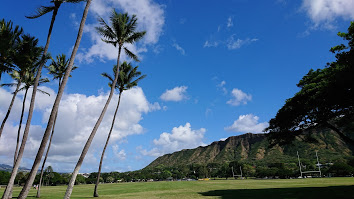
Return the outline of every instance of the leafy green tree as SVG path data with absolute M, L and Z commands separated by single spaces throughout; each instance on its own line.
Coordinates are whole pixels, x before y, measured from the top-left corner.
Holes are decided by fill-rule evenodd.
M 331 52 L 336 53 L 336 61 L 328 64 L 324 69 L 311 70 L 303 77 L 297 85 L 301 90 L 295 94 L 292 98 L 288 99 L 283 107 L 278 112 L 275 118 L 270 120 L 269 127 L 265 130 L 270 132 L 270 137 L 285 142 L 291 140 L 297 132 L 317 126 L 322 126 L 327 127 L 335 131 L 341 138 L 347 142 L 354 143 L 350 138 L 341 131 L 338 125 L 352 121 L 354 114 L 354 83 L 353 79 L 354 73 L 354 23 L 353 21 L 348 29 L 348 33 L 338 33 L 339 36 L 348 41 L 348 45 L 341 44 L 332 48 Z
M 101 27 L 96 28 L 99 33 L 104 37 L 103 41 L 104 41 L 118 47 L 117 70 L 114 79 L 112 83 L 110 94 L 100 115 L 83 149 L 79 159 L 76 165 L 71 179 L 68 186 L 65 196 L 65 198 L 69 198 L 71 194 L 76 176 L 77 175 L 85 157 L 87 153 L 98 128 L 102 121 L 109 104 L 113 96 L 115 87 L 118 79 L 119 68 L 119 64 L 120 56 L 122 48 L 124 48 L 126 54 L 132 58 L 136 61 L 138 61 L 137 56 L 127 49 L 124 45 L 128 43 L 132 44 L 137 41 L 141 39 L 145 35 L 146 31 L 140 32 L 136 32 L 137 23 L 137 19 L 134 14 L 131 18 L 127 13 L 123 14 L 119 14 L 113 9 L 110 19 L 112 26 L 110 27 L 101 17 L 100 19 Z
M 342 162 L 338 162 L 334 163 L 329 169 L 328 172 L 331 173 L 335 174 L 337 176 L 345 176 L 354 174 L 354 168 L 347 164 Z
M 146 77 L 146 75 L 141 75 L 141 71 L 138 71 L 138 66 L 134 67 L 129 63 L 123 62 L 120 68 L 119 74 L 116 86 L 115 86 L 119 91 L 119 96 L 118 101 L 113 118 L 110 130 L 101 156 L 98 173 L 98 179 L 99 179 L 100 174 L 104 155 L 109 142 L 110 137 L 113 129 L 120 102 L 123 91 L 128 90 L 138 85 L 138 82 L 142 79 Z M 109 74 L 105 73 L 101 74 L 110 80 L 109 86 L 112 87 L 114 80 Z M 98 197 L 97 189 L 99 182 L 97 179 L 97 181 L 94 190 L 94 197 Z M 115 75 L 118 69 L 117 65 L 113 67 L 113 72 Z
M 60 88 L 62 80 L 68 67 L 70 59 L 66 59 L 66 55 L 62 54 L 57 56 L 55 61 L 52 57 L 52 61 L 51 64 L 47 67 L 49 71 L 49 74 L 53 75 L 53 80 L 57 79 L 59 85 L 58 89 Z M 49 142 L 45 156 L 43 161 L 42 164 L 40 177 L 39 184 L 36 197 L 38 198 L 40 197 L 40 193 L 43 175 L 43 171 L 50 149 L 52 140 L 54 133 L 56 121 L 58 113 L 58 110 L 57 112 L 54 119 L 52 130 L 50 137 Z M 75 70 L 78 67 L 74 66 L 73 66 L 71 71 Z M 71 77 L 71 76 L 72 75 L 68 76 Z
M 12 70 L 16 69 L 16 67 L 13 62 L 13 57 L 15 53 L 15 49 L 17 48 L 18 42 L 20 37 L 23 32 L 23 29 L 18 26 L 13 27 L 13 23 L 11 20 L 7 22 L 3 18 L 0 22 L 0 81 L 2 73 L 9 72 Z
M 51 184 L 50 183 L 51 178 L 55 177 L 54 176 L 53 172 L 53 168 L 50 166 L 48 166 L 44 171 L 44 175 L 47 180 L 47 186 Z

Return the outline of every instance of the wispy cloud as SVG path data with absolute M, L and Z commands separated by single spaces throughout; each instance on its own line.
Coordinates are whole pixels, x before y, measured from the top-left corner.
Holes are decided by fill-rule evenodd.
M 209 40 L 205 41 L 203 48 L 204 46 L 204 48 L 207 47 L 217 47 L 220 43 L 221 42 L 213 41 L 207 41 Z
M 233 26 L 233 24 L 232 17 L 230 16 L 227 21 L 227 27 L 229 28 Z
M 183 55 L 185 55 L 185 50 L 178 44 L 177 43 L 173 43 L 172 46 L 176 48 L 176 50 L 177 50 Z
M 249 38 L 243 39 L 239 39 L 235 40 L 233 35 L 228 39 L 227 44 L 227 48 L 231 50 L 238 49 L 242 47 L 243 46 L 248 45 L 254 42 L 258 41 L 258 39 L 256 38 L 251 39 Z

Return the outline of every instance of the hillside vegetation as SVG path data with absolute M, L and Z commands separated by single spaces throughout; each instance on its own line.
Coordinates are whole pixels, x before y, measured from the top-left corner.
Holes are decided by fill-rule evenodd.
M 354 146 L 350 143 L 343 141 L 339 135 L 330 129 L 322 128 L 323 129 L 313 128 L 302 133 L 295 138 L 292 142 L 282 145 L 276 144 L 272 144 L 265 134 L 253 134 L 249 133 L 238 136 L 232 136 L 223 141 L 216 141 L 207 146 L 193 149 L 187 149 L 162 156 L 158 158 L 146 167 L 146 169 L 150 169 L 160 165 L 163 165 L 169 167 L 176 167 L 182 165 L 218 163 L 226 163 L 234 161 L 240 161 L 260 165 L 258 164 L 281 163 L 293 163 L 297 164 L 297 151 L 298 151 L 301 159 L 312 161 L 310 162 L 316 161 L 316 151 L 317 151 L 321 164 L 336 162 L 335 161 L 353 156 Z M 348 133 L 351 129 L 349 125 L 345 130 Z

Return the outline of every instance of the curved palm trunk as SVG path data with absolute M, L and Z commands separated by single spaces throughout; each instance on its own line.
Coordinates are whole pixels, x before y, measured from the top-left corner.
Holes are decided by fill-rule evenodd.
M 5 191 L 1 199 L 5 199 L 9 198 L 9 194 L 13 187 L 14 182 L 23 154 L 26 143 L 28 136 L 30 126 L 34 108 L 34 105 L 36 93 L 43 66 L 45 64 L 44 59 L 48 51 L 51 35 L 52 30 L 54 23 L 58 10 L 59 9 L 54 9 L 48 33 L 46 44 L 43 53 L 42 62 L 39 67 L 37 73 L 33 87 L 33 90 L 30 104 L 28 116 L 24 132 L 22 141 L 18 155 L 16 162 L 14 165 L 13 170 L 11 174 L 11 176 Z
M 47 144 L 50 134 L 52 128 L 54 123 L 55 116 L 58 110 L 61 98 L 64 92 L 65 87 L 71 72 L 76 54 L 81 40 L 85 23 L 90 5 L 92 0 L 87 0 L 87 3 L 83 13 L 82 19 L 80 23 L 79 31 L 77 37 L 70 59 L 69 64 L 67 68 L 60 87 L 53 106 L 49 119 L 46 129 L 44 134 L 38 151 L 30 173 L 25 184 L 25 185 L 21 191 L 19 197 L 17 198 L 22 199 L 26 198 L 33 182 L 40 164 L 41 159 Z
M 28 87 L 25 92 L 25 95 L 24 96 L 22 108 L 20 120 L 18 131 L 17 138 L 16 149 L 15 147 L 14 162 L 13 164 L 14 166 L 17 159 L 18 153 L 18 148 L 19 144 L 20 134 L 22 123 L 24 112 L 25 106 L 25 102 L 27 95 L 28 91 Z M 11 189 L 9 196 L 9 198 L 12 198 L 12 191 Z
M 48 146 L 45 157 L 42 164 L 40 178 L 37 192 L 36 197 L 39 198 L 40 198 L 40 189 L 42 185 L 42 181 L 44 170 L 45 165 L 49 152 L 51 145 L 52 140 L 55 128 L 55 126 L 57 118 L 58 112 L 57 112 L 55 116 L 54 122 L 51 135 Z M 59 79 L 59 89 L 61 84 L 61 79 Z
M 14 166 L 17 158 L 18 152 L 19 141 L 20 135 L 20 134 L 22 123 L 24 112 L 25 107 L 25 103 L 28 91 L 28 87 L 25 92 L 25 95 L 24 96 L 22 108 L 20 120 L 18 131 L 17 138 L 17 142 L 15 150 L 14 159 L 14 164 L 13 162 Z
M 16 89 L 14 93 L 11 101 L 7 112 L 3 121 L 2 122 L 0 129 L 0 139 L 6 122 L 9 116 L 13 105 L 17 94 L 21 83 L 21 79 L 20 78 L 16 87 Z
M 70 180 L 65 194 L 64 199 L 69 199 L 71 195 L 74 185 L 77 175 L 80 169 L 86 155 L 88 151 L 92 141 L 102 121 L 109 104 L 113 96 L 115 87 L 118 79 L 119 69 L 119 62 L 121 50 L 122 45 L 121 47 L 120 45 L 118 51 L 117 66 L 117 70 L 116 72 L 114 81 L 112 83 L 111 90 L 109 96 L 103 109 L 91 133 L 83 149 L 79 159 L 73 172 Z
M 98 172 L 97 179 L 94 190 L 94 194 L 93 195 L 94 197 L 98 197 L 99 196 L 97 190 L 97 189 L 99 182 L 100 176 L 102 165 L 103 159 L 105 152 L 106 149 L 108 145 L 109 141 L 114 125 L 116 116 L 119 106 L 121 98 L 121 96 L 122 92 L 120 92 L 118 101 L 117 105 L 113 118 L 111 126 L 106 142 L 103 150 L 102 153 L 100 161 L 99 168 Z
M 57 117 L 58 113 L 58 111 L 55 116 L 55 118 L 53 126 L 51 135 L 48 146 L 44 159 L 42 164 L 40 177 L 37 193 L 36 197 L 39 198 L 40 198 L 40 189 L 42 185 L 42 181 L 44 170 L 45 165 L 50 149 L 53 136 L 56 122 Z

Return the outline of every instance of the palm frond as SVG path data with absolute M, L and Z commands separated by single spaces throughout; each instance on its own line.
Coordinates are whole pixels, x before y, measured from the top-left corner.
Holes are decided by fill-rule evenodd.
M 40 17 L 48 13 L 53 11 L 56 7 L 54 6 L 39 6 L 41 7 L 37 8 L 36 13 L 32 15 L 26 16 L 26 18 L 33 19 Z
M 139 40 L 143 38 L 143 37 L 146 33 L 146 31 L 141 31 L 143 32 L 136 32 L 134 33 L 124 41 L 128 42 L 126 43 L 130 43 L 132 44 Z
M 103 18 L 100 17 L 98 20 L 101 26 L 99 27 L 95 27 L 95 28 L 99 34 L 103 36 L 105 38 L 109 40 L 114 40 L 116 39 L 116 35 L 114 31 L 112 29 L 103 19 Z
M 51 95 L 47 92 L 37 88 L 37 91 L 42 92 L 40 93 L 47 94 L 49 96 Z
M 7 83 L 3 84 L 0 84 L 0 87 L 12 87 L 17 86 L 17 83 Z
M 131 58 L 135 61 L 137 62 L 141 62 L 140 61 L 137 56 L 138 55 L 136 55 L 129 50 L 125 47 L 124 46 L 125 53 Z

